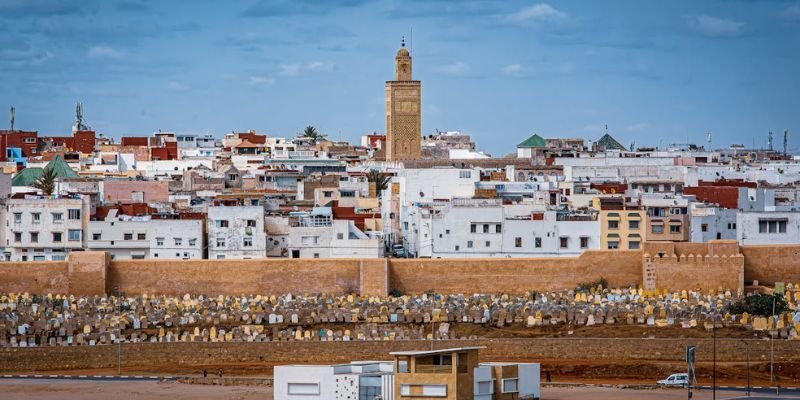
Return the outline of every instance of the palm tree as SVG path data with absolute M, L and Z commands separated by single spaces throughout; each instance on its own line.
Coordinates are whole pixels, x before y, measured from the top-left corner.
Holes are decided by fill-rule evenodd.
M 322 134 L 318 132 L 314 126 L 306 126 L 303 132 L 302 137 L 305 137 L 313 139 L 314 143 L 316 143 L 325 139 L 327 135 Z
M 45 168 L 42 174 L 37 181 L 33 183 L 33 187 L 34 187 L 42 191 L 44 195 L 49 196 L 54 192 L 55 188 L 55 181 L 57 177 L 55 172 L 53 168 Z
M 383 191 L 389 188 L 390 176 L 382 174 L 376 169 L 369 170 L 367 177 L 369 182 L 375 184 L 376 195 L 380 198 Z

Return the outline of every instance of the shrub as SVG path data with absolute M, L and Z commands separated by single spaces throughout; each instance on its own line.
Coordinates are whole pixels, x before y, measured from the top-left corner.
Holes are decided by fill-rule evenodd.
M 789 310 L 788 306 L 783 296 L 777 294 L 771 295 L 759 293 L 741 298 L 736 302 L 729 305 L 727 310 L 732 314 L 742 314 L 746 312 L 751 315 L 760 316 L 769 316 L 773 315 L 773 299 L 774 301 L 774 314 L 778 315 Z

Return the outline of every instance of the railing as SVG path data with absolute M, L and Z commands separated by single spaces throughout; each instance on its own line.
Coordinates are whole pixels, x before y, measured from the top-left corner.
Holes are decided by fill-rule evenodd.
M 415 369 L 415 373 L 453 373 L 453 365 L 434 365 L 416 364 Z

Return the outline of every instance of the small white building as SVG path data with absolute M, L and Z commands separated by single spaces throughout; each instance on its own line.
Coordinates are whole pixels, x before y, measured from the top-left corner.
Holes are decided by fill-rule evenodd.
M 600 223 L 596 213 L 574 213 L 552 210 L 543 211 L 540 205 L 525 203 L 503 205 L 501 199 L 454 199 L 450 202 L 420 203 L 410 208 L 409 219 L 403 225 L 404 242 L 407 254 L 414 257 L 447 258 L 510 257 L 577 256 L 587 249 L 600 249 Z
M 713 240 L 737 240 L 737 216 L 738 210 L 711 206 L 700 203 L 689 203 L 689 214 L 690 242 L 703 243 Z
M 750 211 L 752 212 L 739 211 L 736 216 L 737 239 L 740 245 L 767 245 L 796 244 L 800 242 L 800 212 L 796 211 Z
M 374 400 L 378 398 L 385 400 L 394 400 L 393 362 L 354 362 L 349 364 L 333 365 L 297 365 L 275 366 L 274 371 L 273 391 L 275 399 L 290 400 Z
M 293 213 L 289 217 L 288 242 L 288 248 L 291 258 L 377 258 L 383 255 L 383 240 L 377 237 L 371 237 L 358 228 L 352 220 L 334 220 L 330 208 L 326 207 L 315 207 L 311 213 Z
M 139 259 L 202 259 L 204 247 L 203 220 L 197 219 L 190 219 L 184 220 L 165 217 L 117 215 L 118 209 L 111 209 L 103 221 L 90 221 L 87 248 L 91 250 L 104 251 L 110 254 L 111 258 L 116 260 Z
M 6 204 L 6 223 L 4 227 L 6 240 L 4 259 L 12 261 L 51 261 L 64 260 L 70 251 L 84 249 L 86 241 L 85 232 L 87 231 L 90 208 L 88 196 L 55 197 L 35 196 L 28 195 L 21 199 L 9 199 Z
M 260 206 L 209 206 L 206 224 L 208 251 L 208 259 L 243 259 L 262 258 L 266 257 L 266 237 L 264 227 L 264 209 Z

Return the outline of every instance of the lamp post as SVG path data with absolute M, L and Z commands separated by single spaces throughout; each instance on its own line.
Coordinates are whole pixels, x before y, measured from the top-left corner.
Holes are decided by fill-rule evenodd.
M 117 338 L 118 342 L 118 376 L 121 376 L 121 344 L 123 333 L 123 326 L 121 318 L 122 314 L 121 308 L 122 302 L 120 294 L 120 287 L 116 286 L 117 297 L 118 307 L 118 315 L 119 333 L 119 337 Z
M 770 386 L 772 386 L 774 382 L 774 336 L 771 330 L 770 332 Z M 776 323 L 775 316 L 775 308 L 776 306 L 775 293 L 773 293 L 772 317 L 773 327 L 774 329 Z
M 713 356 L 712 379 L 712 399 L 716 400 L 716 332 L 715 334 L 716 328 L 715 320 L 716 316 L 716 311 L 712 316 L 712 338 Z
M 749 346 L 747 342 L 743 341 L 745 345 L 746 351 L 746 369 L 747 391 L 747 395 L 750 396 L 750 363 L 749 350 Z

